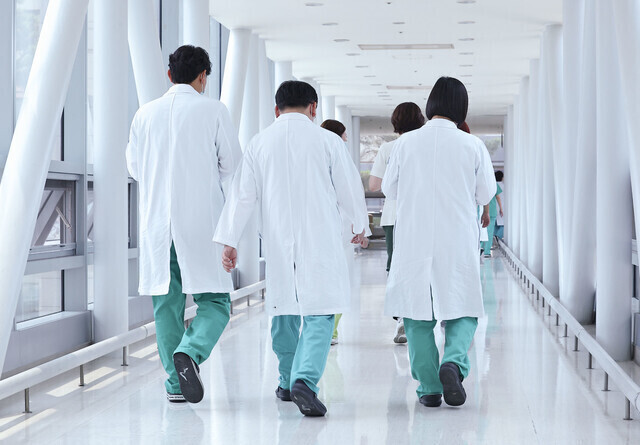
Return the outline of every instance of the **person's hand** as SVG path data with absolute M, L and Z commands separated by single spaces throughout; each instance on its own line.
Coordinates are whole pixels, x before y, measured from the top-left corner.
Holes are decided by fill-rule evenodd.
M 369 242 L 369 240 L 366 236 L 360 244 L 362 248 L 368 248 Z
M 223 250 L 222 257 L 222 263 L 223 267 L 226 272 L 231 272 L 236 266 L 237 255 L 237 251 L 235 248 L 225 245 Z
M 500 217 L 504 217 L 503 211 L 501 208 L 500 210 L 499 214 L 500 212 Z
M 481 219 L 482 227 L 485 228 L 490 224 L 490 216 L 488 212 L 483 212 Z
M 362 244 L 365 238 L 364 233 L 365 235 L 365 230 L 363 230 L 362 233 L 356 235 L 352 238 L 351 243 L 354 244 Z

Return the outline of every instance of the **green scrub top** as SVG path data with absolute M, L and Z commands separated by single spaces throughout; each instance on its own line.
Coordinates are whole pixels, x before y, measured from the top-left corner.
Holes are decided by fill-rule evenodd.
M 497 189 L 496 194 L 492 199 L 489 204 L 490 208 L 490 218 L 493 219 L 497 218 L 498 214 L 498 208 L 497 203 L 496 196 L 502 193 L 502 189 L 498 183 L 497 185 Z

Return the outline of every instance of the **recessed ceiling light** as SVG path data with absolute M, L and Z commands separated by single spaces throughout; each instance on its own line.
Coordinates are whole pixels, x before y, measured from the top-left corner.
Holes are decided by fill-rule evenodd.
M 369 68 L 369 66 L 363 65 L 358 65 L 360 66 L 355 66 L 355 68 L 359 68 L 360 69 L 365 68 Z
M 472 4 L 476 2 L 476 0 L 457 0 L 457 3 L 462 4 Z
M 334 42 L 339 42 L 337 43 L 345 42 L 349 42 L 349 39 L 345 39 L 341 38 L 339 39 L 334 39 Z
M 473 64 L 460 64 L 462 65 L 458 65 L 461 67 L 473 67 Z
M 362 54 L 359 53 L 346 53 L 347 56 L 358 56 Z
M 339 24 L 336 22 L 326 22 L 328 23 L 323 23 L 322 26 L 336 26 Z
M 361 44 L 357 46 L 362 50 L 427 50 L 448 49 L 452 49 L 454 48 L 453 44 Z
M 472 75 L 470 74 L 464 74 L 459 77 L 472 77 Z
M 465 21 L 459 21 L 458 24 L 465 25 L 471 24 L 475 24 L 476 22 L 474 21 L 469 20 Z
M 386 89 L 391 90 L 428 90 L 432 89 L 432 86 L 412 85 L 401 86 L 393 85 L 387 85 Z
M 370 86 L 382 86 L 382 84 L 370 84 Z
M 463 38 L 457 39 L 460 41 L 473 41 L 476 39 L 468 37 L 467 38 Z
M 397 21 L 399 22 L 392 22 L 392 24 L 397 25 L 403 25 L 406 23 L 402 21 Z
M 474 55 L 474 52 L 461 52 L 458 54 L 463 55 Z
M 366 75 L 363 77 L 368 78 L 374 78 L 377 76 L 375 75 Z
M 304 4 L 306 5 L 304 6 L 313 7 L 317 7 L 325 5 L 323 3 L 315 2 L 308 2 Z

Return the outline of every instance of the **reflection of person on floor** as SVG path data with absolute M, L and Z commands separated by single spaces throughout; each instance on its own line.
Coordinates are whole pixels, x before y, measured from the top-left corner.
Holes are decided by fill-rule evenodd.
M 387 285 L 385 310 L 388 315 L 404 317 L 413 377 L 420 382 L 417 392 L 420 402 L 428 407 L 440 406 L 443 393 L 446 404 L 454 406 L 462 405 L 467 397 L 461 382 L 469 373 L 468 351 L 477 325 L 477 318 L 483 315 L 482 289 L 480 279 L 480 266 L 477 258 L 478 226 L 476 222 L 476 205 L 486 205 L 495 194 L 496 186 L 489 154 L 481 139 L 457 130 L 457 123 L 465 122 L 468 100 L 466 88 L 458 79 L 442 77 L 435 84 L 427 102 L 426 115 L 430 119 L 424 127 L 402 136 L 396 142 L 381 187 L 386 196 L 397 200 L 394 255 Z M 441 365 L 433 331 L 438 320 L 446 320 L 444 356 Z
M 231 178 L 241 158 L 240 146 L 227 109 L 221 102 L 202 96 L 212 66 L 205 50 L 187 45 L 177 49 L 169 58 L 169 78 L 174 84 L 164 96 L 141 107 L 134 117 L 126 153 L 129 172 L 138 182 L 140 190 L 140 278 L 139 291 L 141 295 L 152 295 L 159 356 L 169 377 L 165 384 L 168 399 L 172 402 L 199 402 L 205 394 L 199 376 L 199 365 L 207 359 L 229 320 L 230 299 L 228 294 L 233 288 L 232 282 L 219 263 L 222 247 L 211 242 L 224 202 L 224 195 L 220 184 Z M 186 331 L 184 327 L 185 294 L 192 294 L 198 307 L 197 314 Z
M 280 384 L 276 390 L 277 397 L 283 400 L 293 400 L 304 415 L 323 416 L 327 410 L 317 397 L 319 382 L 325 367 L 334 325 L 334 315 L 349 309 L 350 283 L 342 239 L 341 215 L 353 225 L 352 243 L 361 243 L 368 229 L 368 217 L 360 175 L 338 136 L 313 124 L 318 98 L 314 89 L 306 82 L 286 81 L 278 89 L 276 96 L 276 121 L 253 138 L 245 150 L 241 165 L 234 177 L 228 200 L 223 210 L 214 241 L 225 245 L 222 257 L 224 267 L 228 272 L 236 266 L 236 248 L 247 222 L 257 207 L 267 267 L 266 276 L 266 307 L 272 316 L 272 345 L 279 361 Z
M 346 127 L 339 121 L 331 119 L 326 119 L 321 125 L 321 127 L 338 135 L 345 143 L 345 150 L 348 150 L 346 143 L 348 141 L 347 136 Z M 354 250 L 351 241 L 352 235 L 351 237 L 352 229 L 351 224 L 343 218 L 342 222 L 343 230 L 343 239 L 345 246 L 345 253 L 348 255 L 347 260 L 350 264 L 352 260 L 349 256 L 353 257 Z M 331 346 L 338 344 L 338 326 L 342 316 L 342 314 L 335 314 L 335 318 L 334 329 L 331 342 Z M 367 248 L 369 243 L 368 238 L 364 238 L 360 245 L 365 248 Z
M 391 117 L 391 122 L 394 128 L 394 132 L 401 136 L 405 133 L 421 128 L 425 122 L 425 117 L 417 104 L 410 102 L 406 102 L 398 105 L 394 110 Z M 385 271 L 389 272 L 392 260 L 393 252 L 393 240 L 394 226 L 396 218 L 396 200 L 386 197 L 383 208 L 380 224 L 384 231 L 388 258 Z M 374 161 L 369 180 L 369 189 L 374 192 L 381 190 L 381 186 L 384 176 L 395 141 L 391 141 L 382 144 Z M 395 343 L 406 343 L 406 338 L 404 324 L 402 318 L 397 318 L 396 331 L 393 339 Z

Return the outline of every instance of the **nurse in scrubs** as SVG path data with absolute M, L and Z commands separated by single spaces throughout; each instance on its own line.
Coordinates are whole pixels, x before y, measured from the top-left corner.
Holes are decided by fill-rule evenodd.
M 342 235 L 342 221 L 347 221 L 352 228 L 351 243 L 358 244 L 369 234 L 367 210 L 360 176 L 340 137 L 314 124 L 318 97 L 314 89 L 306 82 L 286 81 L 278 89 L 276 96 L 276 121 L 254 137 L 245 150 L 241 164 L 235 175 L 213 241 L 225 246 L 222 256 L 223 267 L 228 271 L 235 268 L 237 257 L 244 252 L 235 250 L 249 218 L 257 208 L 266 264 L 266 307 L 272 318 L 272 347 L 279 361 L 279 383 L 275 395 L 283 401 L 293 401 L 305 416 L 324 416 L 327 407 L 317 398 L 319 381 L 326 365 L 334 324 L 334 314 L 346 312 L 350 305 L 350 282 Z
M 457 125 L 465 121 L 468 105 L 467 90 L 456 78 L 442 77 L 435 83 L 427 103 L 426 116 L 429 120 L 422 128 L 401 136 L 396 142 L 382 184 L 382 192 L 389 198 L 397 200 L 394 253 L 387 285 L 385 310 L 388 315 L 403 317 L 408 343 L 412 375 L 419 383 L 417 393 L 420 403 L 429 407 L 441 406 L 442 397 L 449 406 L 459 406 L 465 403 L 466 395 L 462 382 L 468 376 L 470 365 L 467 353 L 472 341 L 479 318 L 484 314 L 479 264 L 477 257 L 479 232 L 475 207 L 487 205 L 497 190 L 489 153 L 480 139 L 457 129 Z M 446 320 L 444 355 L 440 359 L 433 332 L 438 320 Z

